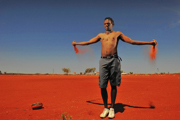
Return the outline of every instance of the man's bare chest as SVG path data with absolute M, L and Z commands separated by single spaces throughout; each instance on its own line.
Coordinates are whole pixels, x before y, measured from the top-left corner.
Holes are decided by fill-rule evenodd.
M 107 34 L 109 35 L 105 34 L 101 36 L 101 42 L 116 42 L 118 37 L 117 36 L 116 34 Z

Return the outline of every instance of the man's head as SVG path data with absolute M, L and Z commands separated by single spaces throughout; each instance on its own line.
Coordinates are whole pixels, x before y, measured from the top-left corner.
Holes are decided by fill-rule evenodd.
M 112 27 L 114 26 L 114 22 L 112 18 L 110 17 L 106 17 L 104 20 L 104 26 L 107 32 L 108 31 L 112 31 Z
M 108 19 L 108 21 L 109 19 L 114 26 L 114 20 L 110 17 L 106 17 L 104 20 L 104 21 Z

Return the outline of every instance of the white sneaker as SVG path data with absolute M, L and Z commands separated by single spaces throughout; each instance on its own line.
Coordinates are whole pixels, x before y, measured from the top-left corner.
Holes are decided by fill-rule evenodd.
M 104 108 L 103 112 L 100 114 L 101 119 L 102 118 L 105 118 L 109 112 L 109 109 L 108 108 Z
M 111 119 L 115 117 L 115 115 L 114 108 L 110 108 L 108 118 L 110 118 Z

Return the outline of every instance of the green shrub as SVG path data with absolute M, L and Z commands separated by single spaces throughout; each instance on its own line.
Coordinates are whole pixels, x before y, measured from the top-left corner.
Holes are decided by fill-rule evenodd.
M 69 120 L 73 117 L 71 116 L 70 116 L 65 112 L 66 113 L 62 113 L 60 119 L 61 120 Z

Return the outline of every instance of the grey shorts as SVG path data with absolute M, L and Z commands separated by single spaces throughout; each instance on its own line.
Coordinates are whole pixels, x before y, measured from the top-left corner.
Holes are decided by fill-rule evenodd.
M 99 87 L 102 88 L 106 88 L 107 86 L 108 80 L 110 80 L 111 87 L 112 86 L 120 86 L 121 80 L 121 65 L 120 61 L 118 57 L 114 57 L 109 59 L 107 58 L 101 58 L 99 62 Z

